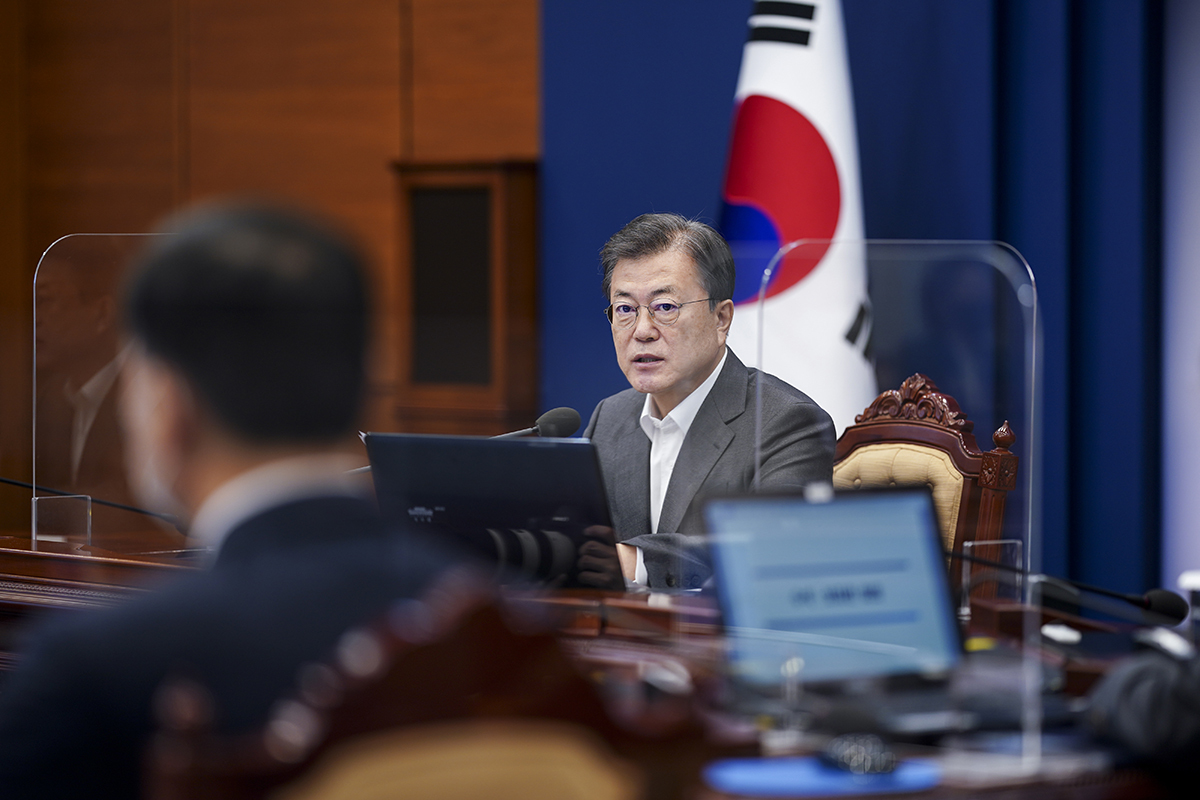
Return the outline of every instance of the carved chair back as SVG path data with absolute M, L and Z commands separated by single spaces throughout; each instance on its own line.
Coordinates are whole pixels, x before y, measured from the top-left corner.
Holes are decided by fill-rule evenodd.
M 981 452 L 972 431 L 975 423 L 968 419 L 952 396 L 940 392 L 932 380 L 918 372 L 904 381 L 900 388 L 884 391 L 847 427 L 837 442 L 834 471 L 834 487 L 844 489 L 921 484 L 931 487 L 946 550 L 961 551 L 963 542 L 991 540 L 1003 538 L 1003 517 L 1007 493 L 1015 488 L 1019 457 L 1009 450 L 1016 438 L 1007 421 L 993 434 L 994 450 Z M 951 570 L 952 582 L 957 587 L 957 570 Z
M 563 651 L 558 639 L 541 626 L 541 632 L 517 631 L 495 597 L 477 582 L 452 576 L 439 582 L 422 600 L 403 601 L 376 624 L 347 631 L 329 661 L 300 667 L 295 692 L 279 701 L 263 729 L 236 735 L 213 732 L 211 699 L 202 685 L 175 679 L 161 686 L 155 703 L 159 726 L 147 749 L 144 796 L 153 800 L 246 800 L 262 798 L 310 800 L 430 797 L 566 798 L 570 800 L 633 800 L 638 797 L 680 797 L 691 790 L 709 753 L 701 728 L 681 700 L 619 725 L 595 688 Z

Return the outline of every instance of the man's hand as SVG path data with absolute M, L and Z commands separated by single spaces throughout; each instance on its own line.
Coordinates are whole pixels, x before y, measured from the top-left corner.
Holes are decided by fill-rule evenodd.
M 612 528 L 605 526 L 590 526 L 583 531 L 585 539 L 578 549 L 577 568 L 577 583 L 584 586 L 600 589 L 620 591 L 625 589 L 625 581 L 622 575 L 624 565 L 623 561 L 618 559 L 618 553 L 622 545 L 616 544 Z M 636 553 L 634 562 L 636 566 Z

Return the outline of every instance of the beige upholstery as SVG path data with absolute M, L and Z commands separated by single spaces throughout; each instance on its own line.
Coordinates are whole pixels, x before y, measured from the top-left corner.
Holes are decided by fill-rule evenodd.
M 955 538 L 955 527 L 963 494 L 964 475 L 956 468 L 949 454 L 935 448 L 908 443 L 877 443 L 858 447 L 834 466 L 833 482 L 836 489 L 852 489 L 901 485 L 925 484 L 931 487 L 939 518 L 944 544 L 947 550 L 953 549 Z
M 600 740 L 582 727 L 561 722 L 506 720 L 460 722 L 404 728 L 354 739 L 324 757 L 304 778 L 271 796 L 273 800 L 461 800 L 630 800 L 641 795 L 635 769 L 617 760 Z

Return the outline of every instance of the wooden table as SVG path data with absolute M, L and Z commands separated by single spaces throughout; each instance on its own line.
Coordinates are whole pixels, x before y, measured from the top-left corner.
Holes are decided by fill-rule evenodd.
M 193 567 L 195 560 L 180 556 L 177 550 L 160 551 L 161 538 L 153 535 L 126 539 L 127 553 L 77 543 L 40 541 L 36 550 L 28 534 L 0 535 L 0 670 L 10 670 L 15 662 L 19 631 L 32 617 L 45 610 L 91 608 L 115 604 Z
M 670 597 L 572 590 L 550 593 L 511 592 L 507 598 L 513 606 L 554 620 L 566 650 L 596 678 L 641 681 L 650 673 L 692 682 L 689 690 L 701 695 L 718 682 L 722 651 L 717 609 L 713 600 L 692 595 Z M 15 648 L 20 628 L 39 612 L 49 609 L 76 609 L 110 605 L 149 590 L 154 585 L 195 568 L 199 560 L 177 548 L 161 549 L 162 539 L 152 535 L 142 540 L 135 536 L 118 543 L 122 551 L 63 542 L 41 542 L 35 551 L 27 535 L 0 536 L 0 670 L 11 669 L 17 657 Z M 1139 771 L 1085 770 L 1063 775 L 1006 776 L 979 783 L 955 777 L 922 798 L 1130 798 L 1140 800 L 1165 796 L 1154 782 Z M 1019 639 L 1022 608 L 986 601 L 973 614 L 975 628 Z M 722 738 L 727 753 L 750 753 L 756 749 L 757 735 L 752 726 L 712 715 L 707 721 L 712 736 Z M 1068 688 L 1081 693 L 1104 667 L 1094 663 Z M 1074 621 L 1049 610 L 1045 621 Z M 726 796 L 711 791 L 701 796 L 710 800 L 726 800 Z

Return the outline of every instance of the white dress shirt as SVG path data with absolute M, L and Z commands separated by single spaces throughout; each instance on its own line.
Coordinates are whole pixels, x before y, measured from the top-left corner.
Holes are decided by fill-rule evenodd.
M 727 348 L 716 367 L 703 383 L 685 398 L 663 418 L 659 419 L 653 413 L 653 398 L 647 394 L 639 422 L 642 429 L 651 442 L 650 461 L 650 503 L 651 531 L 657 534 L 662 507 L 679 452 L 698 411 L 709 394 L 725 364 L 728 352 Z M 642 550 L 638 547 L 635 585 L 644 585 L 647 579 Z

